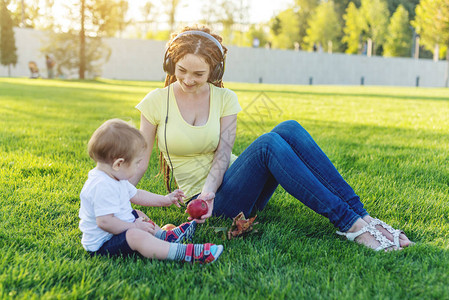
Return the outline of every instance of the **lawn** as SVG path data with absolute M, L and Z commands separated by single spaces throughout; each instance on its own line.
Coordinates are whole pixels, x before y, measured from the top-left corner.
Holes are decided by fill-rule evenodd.
M 402 251 L 377 253 L 337 236 L 331 224 L 279 188 L 264 211 L 258 213 L 259 231 L 242 239 L 224 240 L 223 234 L 214 232 L 214 227 L 230 226 L 230 221 L 213 218 L 198 228 L 194 241 L 222 243 L 226 250 L 216 263 L 205 266 L 149 260 L 138 257 L 118 258 L 90 257 L 81 247 L 78 226 L 79 194 L 88 172 L 94 165 L 87 154 L 86 147 L 90 135 L 104 121 L 111 118 L 121 118 L 139 126 L 139 113 L 134 107 L 148 91 L 162 86 L 162 82 L 139 82 L 103 80 L 82 82 L 0 78 L 0 254 L 0 298 L 72 299 L 77 298 L 172 299 L 284 299 L 449 299 L 449 105 L 449 89 L 321 86 L 291 86 L 230 83 L 226 85 L 237 93 L 243 110 L 238 119 L 238 129 L 234 152 L 237 156 L 258 136 L 284 120 L 295 119 L 309 131 L 361 198 L 370 213 L 405 231 L 416 245 Z M 140 208 L 159 224 L 180 223 L 187 220 L 183 210 L 176 208 Z M 137 187 L 164 194 L 162 179 L 155 177 L 158 170 L 157 157 L 153 154 L 149 169 Z

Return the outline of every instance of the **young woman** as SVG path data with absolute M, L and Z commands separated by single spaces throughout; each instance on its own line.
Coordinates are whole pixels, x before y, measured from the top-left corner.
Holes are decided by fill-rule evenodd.
M 392 250 L 409 246 L 411 242 L 402 231 L 393 229 L 382 221 L 373 218 L 366 212 L 359 198 L 341 176 L 327 157 L 303 127 L 295 121 L 285 121 L 278 125 L 270 132 L 258 137 L 238 158 L 231 153 L 236 134 L 237 114 L 241 109 L 235 93 L 223 87 L 222 80 L 227 49 L 221 43 L 221 37 L 211 33 L 207 27 L 187 27 L 177 33 L 173 34 L 168 44 L 164 60 L 164 69 L 167 73 L 165 88 L 152 91 L 136 106 L 141 111 L 141 129 L 149 146 L 140 174 L 131 180 L 136 185 L 146 170 L 156 137 L 161 155 L 161 163 L 166 175 L 166 184 L 169 189 L 171 182 L 170 169 L 177 183 L 187 196 L 208 201 L 209 212 L 196 221 L 200 224 L 212 215 L 233 218 L 241 211 L 247 216 L 254 210 L 263 209 L 279 184 L 289 193 L 316 212 L 328 218 L 332 224 L 341 230 L 336 232 L 375 250 Z

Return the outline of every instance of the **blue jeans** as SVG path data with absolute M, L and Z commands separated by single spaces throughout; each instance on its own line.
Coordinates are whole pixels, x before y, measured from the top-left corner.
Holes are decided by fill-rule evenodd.
M 346 231 L 360 218 L 368 214 L 354 191 L 342 177 L 325 154 L 301 125 L 295 121 L 290 120 L 280 123 L 270 132 L 262 135 L 253 142 L 236 160 L 225 173 L 222 184 L 216 193 L 213 214 L 217 216 L 235 217 L 239 212 L 243 212 L 247 217 L 253 210 L 262 210 L 269 200 L 279 184 L 291 195 L 319 214 L 328 218 L 333 225 L 342 231 Z

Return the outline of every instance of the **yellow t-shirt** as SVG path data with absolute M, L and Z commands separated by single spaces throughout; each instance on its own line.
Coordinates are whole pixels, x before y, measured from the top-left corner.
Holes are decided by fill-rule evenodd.
M 160 89 L 154 90 L 145 96 L 144 98 L 136 107 L 145 117 L 150 123 L 157 126 L 157 131 L 156 135 L 159 149 L 163 154 L 167 162 L 169 161 L 166 151 L 164 132 L 165 126 L 167 126 L 166 134 L 168 150 L 173 167 L 176 181 L 185 194 L 187 198 L 200 193 L 210 170 L 215 151 L 218 145 L 220 136 L 220 118 L 226 116 L 236 114 L 242 110 L 238 102 L 237 95 L 231 90 L 224 88 L 219 88 L 209 83 L 210 87 L 210 108 L 208 121 L 205 125 L 199 126 L 193 126 L 187 123 L 183 118 L 178 107 L 174 96 L 173 85 Z M 169 99 L 169 108 L 167 125 L 165 121 L 167 113 L 167 100 L 168 88 L 170 88 Z M 236 155 L 231 154 L 231 165 L 236 158 Z

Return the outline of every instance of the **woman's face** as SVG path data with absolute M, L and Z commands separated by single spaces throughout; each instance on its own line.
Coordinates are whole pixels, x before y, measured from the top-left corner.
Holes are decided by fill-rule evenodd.
M 197 55 L 193 54 L 187 54 L 179 60 L 175 66 L 175 75 L 183 91 L 187 93 L 195 93 L 199 92 L 201 87 L 206 83 L 209 77 L 210 71 L 209 65 L 202 56 Z

